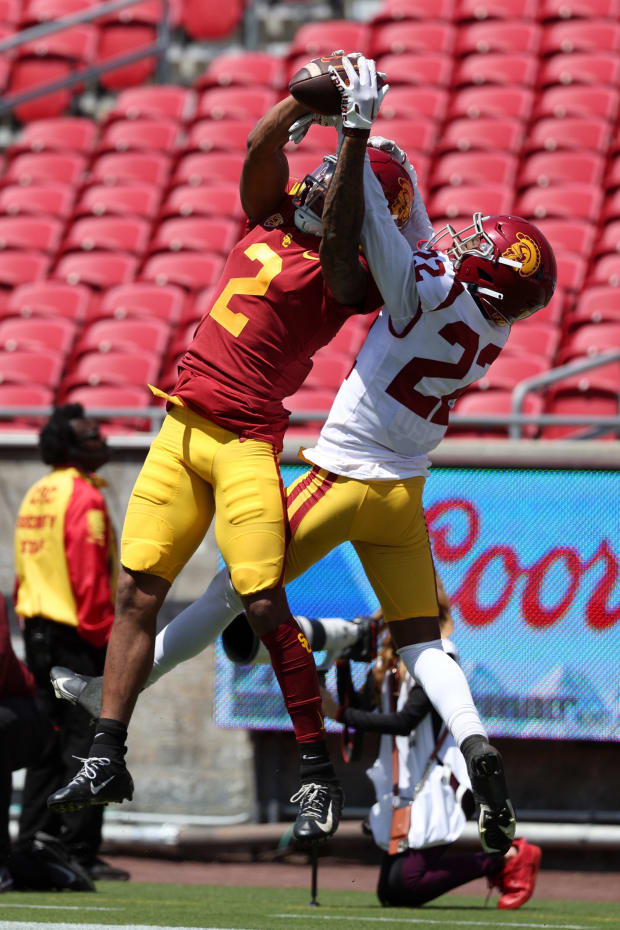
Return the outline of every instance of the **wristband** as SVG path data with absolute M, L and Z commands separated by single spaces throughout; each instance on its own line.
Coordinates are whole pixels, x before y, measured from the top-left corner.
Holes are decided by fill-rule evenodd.
M 342 130 L 343 136 L 362 138 L 368 139 L 370 135 L 370 129 L 362 129 L 343 125 Z

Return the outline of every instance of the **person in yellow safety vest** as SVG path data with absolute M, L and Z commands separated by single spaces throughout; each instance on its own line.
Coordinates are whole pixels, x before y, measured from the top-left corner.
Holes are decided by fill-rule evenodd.
M 46 796 L 75 774 L 88 752 L 92 736 L 87 715 L 81 708 L 55 699 L 48 674 L 54 665 L 66 665 L 90 674 L 101 674 L 114 615 L 114 599 L 118 562 L 115 536 L 102 491 L 105 481 L 93 474 L 109 460 L 109 449 L 96 421 L 86 416 L 82 404 L 68 404 L 57 408 L 42 430 L 39 439 L 40 458 L 53 469 L 31 487 L 23 499 L 17 519 L 14 544 L 15 570 L 14 607 L 24 631 L 26 662 L 34 676 L 39 700 L 54 723 L 56 738 L 46 747 L 36 763 L 27 769 L 19 828 L 18 848 L 32 842 L 38 831 L 57 837 L 94 879 L 128 879 L 128 874 L 99 859 L 103 810 L 99 806 L 61 815 L 47 810 Z

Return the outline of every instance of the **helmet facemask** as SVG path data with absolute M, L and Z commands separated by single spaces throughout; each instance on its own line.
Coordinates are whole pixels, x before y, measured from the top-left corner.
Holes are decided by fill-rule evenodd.
M 296 208 L 294 218 L 295 224 L 300 231 L 321 237 L 323 232 L 322 217 L 326 195 L 334 173 L 338 157 L 334 155 L 325 155 L 321 164 L 311 173 L 306 175 L 293 201 Z

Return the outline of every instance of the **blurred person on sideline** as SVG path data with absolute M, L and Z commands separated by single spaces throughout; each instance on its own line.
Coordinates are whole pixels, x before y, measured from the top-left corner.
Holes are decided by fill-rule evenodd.
M 32 486 L 23 499 L 17 519 L 14 544 L 15 568 L 15 610 L 23 628 L 26 662 L 35 682 L 38 701 L 54 724 L 54 736 L 29 765 L 24 786 L 17 847 L 24 847 L 42 833 L 57 837 L 94 880 L 126 880 L 130 875 L 100 859 L 103 807 L 61 815 L 47 810 L 46 797 L 76 773 L 88 752 L 92 737 L 89 716 L 79 707 L 55 700 L 48 673 L 54 665 L 67 665 L 89 675 L 102 674 L 113 617 L 113 602 L 117 571 L 117 555 L 115 537 L 101 488 L 106 482 L 94 473 L 109 461 L 109 449 L 96 421 L 86 416 L 82 404 L 69 404 L 58 407 L 43 427 L 39 437 L 40 457 L 52 470 Z
M 375 662 L 369 671 L 364 688 L 348 703 L 340 706 L 326 689 L 322 689 L 323 713 L 359 733 L 380 733 L 380 748 L 376 761 L 367 773 L 376 791 L 376 802 L 370 810 L 368 825 L 376 843 L 384 852 L 378 880 L 377 895 L 384 906 L 418 907 L 455 888 L 485 876 L 491 888 L 496 887 L 502 892 L 497 906 L 502 909 L 520 908 L 533 894 L 541 858 L 541 849 L 522 838 L 516 838 L 505 855 L 457 850 L 452 847 L 476 808 L 464 757 L 421 686 L 414 682 L 396 653 L 390 633 L 386 630 Z M 447 597 L 438 577 L 438 594 L 443 650 L 458 663 L 458 653 L 449 638 L 454 626 Z

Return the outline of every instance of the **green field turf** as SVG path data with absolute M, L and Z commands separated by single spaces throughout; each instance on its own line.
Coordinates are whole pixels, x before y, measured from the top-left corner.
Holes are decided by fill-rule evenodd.
M 486 909 L 481 898 L 446 896 L 421 909 L 383 909 L 372 892 L 319 891 L 320 908 L 308 907 L 309 893 L 302 890 L 130 883 L 126 884 L 99 883 L 98 893 L 9 893 L 0 897 L 0 930 L 99 930 L 103 927 L 143 928 L 148 927 L 181 927 L 196 930 L 352 930 L 372 930 L 403 930 L 407 927 L 434 930 L 458 930 L 462 928 L 553 928 L 557 930 L 592 930 L 596 928 L 620 929 L 620 904 L 610 903 L 533 900 L 519 911 L 498 911 L 495 898 Z

